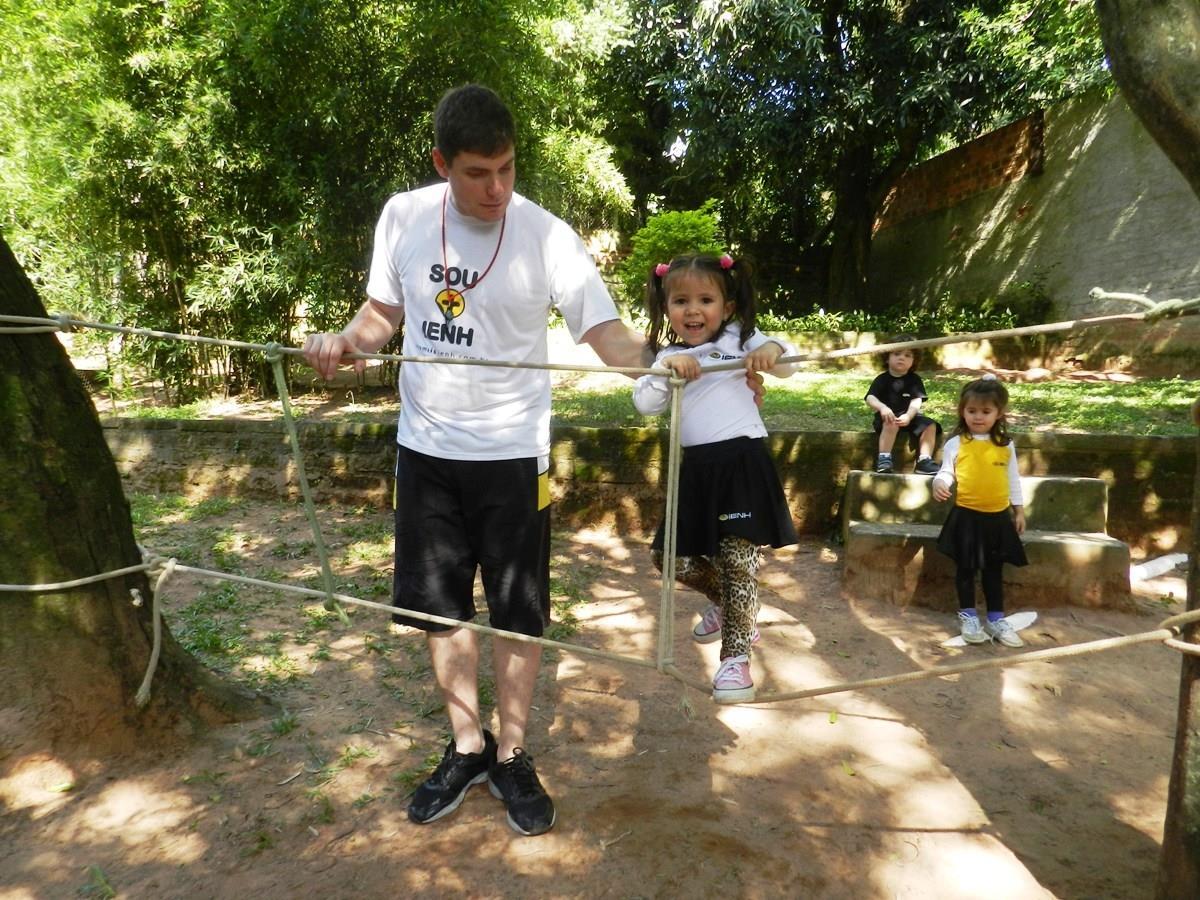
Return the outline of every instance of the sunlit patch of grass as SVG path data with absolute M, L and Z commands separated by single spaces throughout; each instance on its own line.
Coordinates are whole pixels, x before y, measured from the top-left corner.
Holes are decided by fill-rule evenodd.
M 209 666 L 220 669 L 228 669 L 231 657 L 241 656 L 246 648 L 244 631 L 249 611 L 239 606 L 239 591 L 233 584 L 223 583 L 216 587 L 201 590 L 193 602 L 176 611 L 168 620 L 175 636 L 184 648 L 200 656 Z
M 239 509 L 245 506 L 245 500 L 223 497 L 210 497 L 202 500 L 187 509 L 184 515 L 184 521 L 197 521 L 201 519 L 224 515 Z
M 234 528 L 222 528 L 218 533 L 216 540 L 212 543 L 211 553 L 214 563 L 219 570 L 235 574 L 241 574 L 243 561 L 246 554 L 246 536 Z
M 385 517 L 375 513 L 370 518 L 357 519 L 343 524 L 336 530 L 351 541 L 388 541 L 389 543 L 393 540 L 394 524 L 393 518 L 389 515 Z
M 635 410 L 632 401 L 632 381 L 627 385 L 596 390 L 584 390 L 557 384 L 552 390 L 552 421 L 556 424 L 595 427 L 605 426 L 638 427 L 652 425 L 655 420 L 644 417 Z
M 338 759 L 337 763 L 342 770 L 350 767 L 357 761 L 363 759 L 369 759 L 378 756 L 378 751 L 373 747 L 361 745 L 346 745 L 343 749 Z
M 295 542 L 281 540 L 270 549 L 271 555 L 277 558 L 293 560 L 307 558 L 314 555 L 315 543 L 310 540 L 303 540 Z
M 1190 436 L 1195 432 L 1187 414 L 1196 393 L 1197 381 L 1178 378 L 1125 381 L 1089 381 L 1007 382 L 1014 432 L 1045 431 L 1124 435 Z M 762 414 L 769 430 L 871 431 L 872 414 L 863 401 L 874 375 L 869 373 L 802 371 L 787 379 L 767 378 Z M 666 427 L 667 417 L 640 417 L 633 411 L 630 388 L 610 388 L 599 391 L 580 391 L 560 384 L 554 393 L 554 420 L 561 425 Z M 929 397 L 922 410 L 949 431 L 955 421 L 959 393 L 970 377 L 922 374 Z
M 254 657 L 241 660 L 247 682 L 262 690 L 272 690 L 294 682 L 304 674 L 296 660 L 282 649 L 266 654 L 259 654 Z
M 354 809 L 360 810 L 376 800 L 376 796 L 368 792 L 365 792 L 357 798 L 351 804 Z
M 360 541 L 350 544 L 345 550 L 344 559 L 347 566 L 359 566 L 378 567 L 390 564 L 393 558 L 394 548 L 393 538 L 389 535 L 386 540 Z
M 188 502 L 182 495 L 171 494 L 132 493 L 126 496 L 130 502 L 132 523 L 137 527 L 157 525 L 174 516 L 181 515 L 188 507 Z
M 585 601 L 587 596 L 585 588 L 588 583 L 595 578 L 596 572 L 593 566 L 579 566 L 575 563 L 556 558 L 552 563 L 550 581 L 552 620 L 545 633 L 546 637 L 553 640 L 565 641 L 577 633 L 579 624 L 574 609 Z

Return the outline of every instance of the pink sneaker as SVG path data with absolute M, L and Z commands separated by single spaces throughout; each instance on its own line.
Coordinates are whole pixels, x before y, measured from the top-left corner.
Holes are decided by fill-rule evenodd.
M 722 616 L 721 609 L 714 604 L 710 604 L 703 614 L 700 620 L 693 629 L 693 639 L 699 643 L 710 643 L 721 639 L 722 628 Z M 756 625 L 752 630 L 751 643 L 756 644 L 760 641 L 761 635 Z
M 749 656 L 742 655 L 722 660 L 713 679 L 713 699 L 719 703 L 733 703 L 754 699 L 755 689 L 750 673 Z

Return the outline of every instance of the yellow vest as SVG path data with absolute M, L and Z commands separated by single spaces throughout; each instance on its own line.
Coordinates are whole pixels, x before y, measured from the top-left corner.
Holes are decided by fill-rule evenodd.
M 956 505 L 982 512 L 998 512 L 1009 508 L 1009 490 L 1008 467 L 1013 445 L 997 446 L 990 439 L 978 440 L 967 434 L 962 434 L 954 467 L 957 486 Z

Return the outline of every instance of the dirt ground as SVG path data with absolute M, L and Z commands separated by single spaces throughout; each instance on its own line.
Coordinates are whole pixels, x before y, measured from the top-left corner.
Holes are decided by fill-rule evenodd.
M 214 593 L 212 580 L 184 574 L 167 585 L 172 629 L 199 641 L 210 630 L 242 648 L 236 653 L 213 638 L 231 673 L 264 689 L 279 705 L 274 716 L 222 727 L 183 749 L 68 767 L 50 758 L 0 760 L 0 898 L 493 897 L 1133 898 L 1152 897 L 1172 751 L 1179 659 L 1158 645 L 800 701 L 727 708 L 651 669 L 549 651 L 543 667 L 527 744 L 558 809 L 558 825 L 546 835 L 525 839 L 508 830 L 500 802 L 476 786 L 456 814 L 426 827 L 408 823 L 405 797 L 439 756 L 448 735 L 419 634 L 388 629 L 386 614 L 359 608 L 343 626 L 306 598 L 253 588 Z M 762 690 L 798 689 L 1015 652 L 997 647 L 942 648 L 952 624 L 943 613 L 840 600 L 838 549 L 808 539 L 798 547 L 770 554 L 763 572 L 762 640 L 753 657 L 754 677 Z M 553 574 L 560 629 L 571 642 L 653 660 L 660 591 L 642 541 L 586 530 L 556 536 Z M 201 517 L 168 516 L 138 535 L 146 544 L 201 566 L 311 585 L 315 574 L 301 509 L 283 504 L 237 504 Z M 1148 630 L 1183 605 L 1184 583 L 1176 572 L 1142 585 L 1136 613 L 1050 609 L 1024 634 L 1034 649 Z M 386 600 L 388 516 L 372 509 L 323 509 L 341 590 Z M 676 596 L 674 659 L 693 681 L 711 678 L 718 645 L 696 646 L 689 636 L 701 598 L 685 590 Z

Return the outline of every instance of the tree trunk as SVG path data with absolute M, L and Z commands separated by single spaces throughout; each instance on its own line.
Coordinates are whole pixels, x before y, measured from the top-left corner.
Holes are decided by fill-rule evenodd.
M 1200 5 L 1194 0 L 1096 0 L 1103 41 L 1114 78 L 1130 106 L 1158 145 L 1183 174 L 1196 194 L 1200 198 Z
M 875 210 L 871 203 L 872 187 L 871 183 L 872 153 L 870 148 L 860 147 L 849 150 L 839 159 L 834 181 L 834 209 L 830 226 L 830 247 L 828 277 L 828 301 L 832 308 L 844 310 L 869 309 L 868 276 L 872 231 Z
M 1200 657 L 1183 654 L 1177 720 L 1177 728 L 1156 894 L 1160 900 L 1170 900 L 1200 897 L 1200 732 L 1195 723 L 1200 723 Z M 1200 609 L 1200 432 L 1197 441 L 1197 476 L 1191 522 L 1192 539 L 1187 586 L 1187 607 L 1189 611 Z M 1200 625 L 1185 630 L 1184 638 L 1193 642 L 1200 642 Z M 1200 430 L 1200 397 L 1193 406 L 1193 421 Z
M 133 700 L 145 673 L 152 646 L 151 587 L 143 571 L 79 588 L 51 593 L 0 592 L 0 761 L 13 768 L 34 754 L 49 752 L 64 758 L 97 758 L 264 709 L 259 701 L 214 677 L 166 633 L 148 705 L 139 710 Z M 0 537 L 0 584 L 60 583 L 141 563 L 133 532 L 129 507 L 92 403 L 55 334 L 0 334 Z M 43 317 L 46 311 L 4 239 L 0 235 L 0 314 Z M 139 608 L 131 602 L 134 590 L 145 600 Z
M 1167 157 L 1175 164 L 1200 198 L 1200 7 L 1195 0 L 1096 0 L 1104 45 L 1115 79 L 1129 105 Z M 1200 658 L 1184 655 L 1182 661 L 1176 737 L 1157 887 L 1158 898 L 1200 898 Z M 1200 609 L 1200 481 L 1193 504 L 1187 610 Z M 1192 641 L 1200 640 L 1200 627 L 1186 628 L 1185 637 Z M 1200 428 L 1200 399 L 1193 409 L 1195 422 Z

